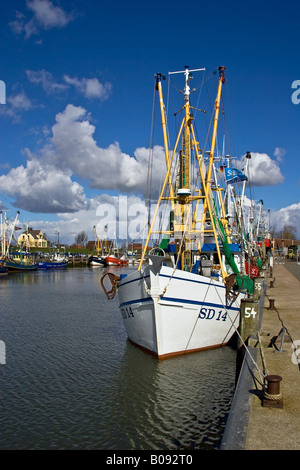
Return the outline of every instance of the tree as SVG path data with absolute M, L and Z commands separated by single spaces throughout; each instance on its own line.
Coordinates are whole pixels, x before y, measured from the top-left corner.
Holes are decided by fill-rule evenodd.
M 82 231 L 77 234 L 75 238 L 75 244 L 82 246 L 85 246 L 87 242 L 88 237 L 85 231 Z
M 276 238 L 287 239 L 295 239 L 297 238 L 296 233 L 296 227 L 295 227 L 292 225 L 285 224 L 281 230 L 277 231 L 276 236 Z

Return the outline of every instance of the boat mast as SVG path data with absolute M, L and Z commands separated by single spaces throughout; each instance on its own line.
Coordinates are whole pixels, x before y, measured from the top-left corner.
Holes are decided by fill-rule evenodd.
M 193 219 L 192 206 L 193 200 L 197 200 L 191 194 L 191 163 L 192 139 L 197 154 L 196 144 L 194 140 L 194 134 L 192 125 L 193 117 L 190 111 L 190 94 L 191 92 L 189 84 L 193 77 L 191 72 L 202 71 L 206 69 L 192 69 L 191 71 L 187 65 L 184 71 L 174 72 L 170 72 L 170 74 L 179 73 L 183 73 L 185 77 L 185 84 L 183 92 L 184 98 L 184 110 L 182 143 L 182 147 L 179 156 L 179 188 L 177 189 L 175 210 L 174 217 L 174 236 L 181 269 L 190 271 L 193 263 L 192 254 L 192 240 L 193 226 Z M 196 158 L 199 158 L 198 153 Z
M 212 192 L 211 183 L 212 173 L 214 162 L 214 156 L 217 133 L 218 122 L 219 118 L 219 114 L 221 99 L 222 85 L 226 83 L 225 72 L 225 67 L 223 66 L 218 67 L 219 74 L 219 78 L 217 94 L 214 110 L 215 111 L 212 137 L 211 146 L 209 157 L 209 162 L 207 171 L 205 188 L 204 189 L 205 195 L 203 207 L 202 222 L 202 229 L 205 233 L 205 223 L 207 220 L 209 218 L 211 222 L 214 238 L 216 242 L 216 248 L 219 260 L 222 276 L 224 280 L 228 276 L 223 266 L 221 253 L 220 248 L 218 242 L 218 237 L 219 229 L 218 225 L 219 221 L 214 217 L 215 211 L 214 200 L 212 196 L 211 197 Z M 209 213 L 209 217 L 207 215 L 207 210 Z
M 180 111 L 184 111 L 184 115 L 173 150 L 171 159 L 169 154 L 165 114 L 161 84 L 162 74 L 156 74 L 156 87 L 159 94 L 167 169 L 165 178 L 152 221 L 139 265 L 140 270 L 151 235 L 154 231 L 154 222 L 158 212 L 158 208 L 162 199 L 171 201 L 174 213 L 173 230 L 164 233 L 174 236 L 176 244 L 178 260 L 181 269 L 190 271 L 193 261 L 193 248 L 195 235 L 210 231 L 214 234 L 223 280 L 228 276 L 222 264 L 222 257 L 218 243 L 219 223 L 216 216 L 216 210 L 211 185 L 218 120 L 221 97 L 222 84 L 226 81 L 224 73 L 226 67 L 219 67 L 219 79 L 215 110 L 213 133 L 208 170 L 206 171 L 199 145 L 196 139 L 192 122 L 194 118 L 191 112 L 190 99 L 190 89 L 189 82 L 193 78 L 191 72 L 202 71 L 206 69 L 189 69 L 186 65 L 185 70 L 176 72 L 169 72 L 169 74 L 176 74 L 180 73 L 185 75 L 184 100 L 184 105 Z M 197 195 L 191 195 L 191 153 L 193 148 L 195 152 L 199 166 L 203 194 L 199 190 Z M 179 152 L 179 185 L 174 189 L 171 176 L 171 168 L 180 138 L 182 136 L 182 146 Z M 200 231 L 195 229 L 196 209 L 193 215 L 192 203 L 196 201 L 196 208 L 200 199 L 202 199 L 204 207 L 201 227 Z M 211 220 L 212 230 L 204 230 L 206 220 Z M 163 196 L 168 182 L 170 191 L 170 197 Z M 201 244 L 197 248 L 201 253 Z
M 221 98 L 222 85 L 226 82 L 225 73 L 225 67 L 221 66 L 218 67 L 219 73 L 219 78 L 217 96 L 215 102 L 215 112 L 212 137 L 210 153 L 209 154 L 209 162 L 207 171 L 206 186 L 206 194 L 209 194 L 211 187 L 211 182 L 214 159 L 215 146 L 217 133 L 217 129 L 219 117 L 219 113 Z M 207 205 L 207 199 L 205 199 L 204 202 L 202 222 L 203 227 L 205 222 L 206 217 Z M 212 214 L 210 214 L 211 219 L 213 219 Z M 214 225 L 213 222 L 212 220 L 212 225 Z
M 158 90 L 160 107 L 161 115 L 161 119 L 163 134 L 164 145 L 167 170 L 169 175 L 168 178 L 168 182 L 170 193 L 172 208 L 174 203 L 173 197 L 174 199 L 174 193 L 172 183 L 171 173 L 170 172 L 171 168 L 171 164 L 169 154 L 169 149 L 167 133 L 165 106 L 163 100 L 161 80 L 167 78 L 163 74 L 159 73 L 155 74 L 156 80 L 156 89 Z

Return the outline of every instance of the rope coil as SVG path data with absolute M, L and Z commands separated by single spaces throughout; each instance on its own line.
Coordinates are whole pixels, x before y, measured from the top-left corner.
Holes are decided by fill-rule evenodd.
M 277 394 L 269 394 L 268 392 L 264 391 L 264 398 L 269 399 L 267 400 L 272 400 L 277 401 L 281 399 L 282 398 L 282 394 L 281 393 Z

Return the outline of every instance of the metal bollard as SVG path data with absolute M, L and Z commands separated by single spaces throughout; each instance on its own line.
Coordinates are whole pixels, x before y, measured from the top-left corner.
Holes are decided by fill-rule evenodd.
M 269 299 L 269 305 L 268 310 L 275 310 L 275 305 L 274 307 L 275 299 Z
M 282 396 L 280 392 L 280 383 L 282 379 L 283 378 L 277 375 L 269 375 L 265 377 L 265 378 L 267 382 L 267 388 L 264 393 L 263 402 L 263 406 L 268 407 L 273 407 L 282 408 L 283 406 L 283 400 Z

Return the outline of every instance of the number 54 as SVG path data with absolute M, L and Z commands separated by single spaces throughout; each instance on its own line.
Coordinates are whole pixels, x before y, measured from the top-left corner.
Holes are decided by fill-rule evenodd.
M 245 318 L 250 318 L 252 316 L 254 319 L 257 313 L 256 310 L 252 307 L 246 307 L 245 310 Z

